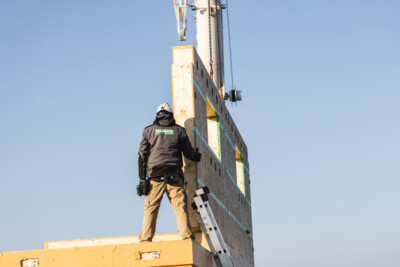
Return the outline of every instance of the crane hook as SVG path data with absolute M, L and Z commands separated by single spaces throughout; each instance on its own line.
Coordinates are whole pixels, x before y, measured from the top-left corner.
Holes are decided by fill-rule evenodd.
M 177 29 L 180 41 L 185 41 L 186 39 L 186 21 L 187 4 L 188 0 L 173 0 L 175 12 L 177 20 Z

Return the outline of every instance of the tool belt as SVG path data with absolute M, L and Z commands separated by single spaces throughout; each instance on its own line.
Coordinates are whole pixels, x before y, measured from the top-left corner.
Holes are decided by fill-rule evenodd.
M 153 178 L 149 178 L 152 180 L 158 182 L 164 182 L 168 184 L 175 185 L 179 183 L 183 180 L 183 178 L 182 176 L 178 174 L 173 174 L 175 175 L 164 175 L 160 177 Z

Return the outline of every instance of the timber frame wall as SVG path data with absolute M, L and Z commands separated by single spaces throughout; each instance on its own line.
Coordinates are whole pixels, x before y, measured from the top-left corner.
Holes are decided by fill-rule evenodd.
M 172 99 L 175 121 L 180 125 L 185 127 L 191 142 L 193 146 L 199 149 L 202 154 L 202 160 L 199 164 L 186 159 L 184 168 L 185 182 L 188 195 L 190 221 L 194 230 L 199 230 L 199 224 L 196 216 L 190 205 L 193 201 L 193 196 L 197 188 L 207 185 L 211 192 L 209 202 L 225 240 L 229 247 L 236 266 L 254 266 L 250 183 L 248 155 L 247 147 L 205 67 L 193 46 L 179 46 L 173 48 L 173 63 L 171 67 L 172 75 Z

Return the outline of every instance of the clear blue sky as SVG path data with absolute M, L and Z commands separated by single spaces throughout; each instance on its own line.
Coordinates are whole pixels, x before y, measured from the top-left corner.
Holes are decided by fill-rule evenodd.
M 281 1 L 231 1 L 230 8 L 234 77 L 237 88 L 243 91 L 243 101 L 236 106 L 227 104 L 248 146 L 251 176 L 255 257 L 257 266 L 284 267 L 395 267 L 400 266 L 400 61 L 400 2 L 395 0 Z M 143 128 L 152 122 L 157 104 L 171 101 L 170 65 L 172 61 L 171 46 L 196 43 L 192 18 L 193 12 L 189 11 L 188 42 L 178 42 L 172 1 L 112 1 L 96 0 L 42 1 L 0 0 L 0 251 L 41 249 L 45 240 L 57 240 L 138 235 L 142 221 L 143 199 L 136 196 L 137 172 L 137 150 Z M 175 218 L 168 201 L 164 200 L 156 233 L 176 233 Z M 228 88 L 230 79 L 227 71 Z

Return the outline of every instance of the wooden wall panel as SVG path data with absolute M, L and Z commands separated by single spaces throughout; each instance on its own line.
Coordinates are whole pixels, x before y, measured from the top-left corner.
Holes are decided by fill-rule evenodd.
M 174 115 L 177 123 L 185 127 L 190 137 L 192 144 L 202 152 L 202 163 L 194 164 L 190 161 L 185 161 L 184 171 L 188 189 L 188 203 L 193 202 L 194 191 L 202 185 L 206 185 L 211 189 L 210 204 L 225 240 L 229 246 L 235 262 L 237 266 L 254 266 L 251 207 L 249 164 L 247 147 L 241 135 L 218 92 L 193 46 L 181 46 L 173 48 L 172 81 L 172 92 Z M 219 134 L 220 156 L 211 149 L 212 144 L 218 132 L 207 126 L 207 98 L 219 116 L 219 125 L 218 130 Z M 245 182 L 245 190 L 244 195 L 237 185 L 236 160 L 236 150 L 236 146 L 242 155 L 245 168 L 244 176 Z M 198 230 L 198 222 L 193 211 L 190 211 L 191 226 Z

